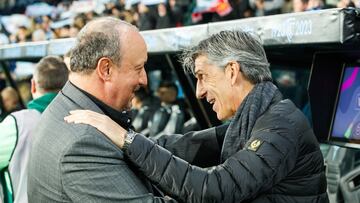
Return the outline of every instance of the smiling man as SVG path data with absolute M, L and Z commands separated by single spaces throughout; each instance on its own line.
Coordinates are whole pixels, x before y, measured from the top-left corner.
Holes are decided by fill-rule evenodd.
M 280 203 L 303 202 L 324 203 L 328 202 L 323 158 L 316 138 L 307 120 L 300 110 L 289 100 L 283 100 L 281 94 L 277 88 L 271 81 L 271 76 L 265 52 L 259 40 L 250 34 L 242 31 L 223 31 L 213 35 L 186 51 L 183 56 L 183 62 L 186 69 L 194 73 L 197 79 L 196 93 L 198 98 L 203 98 L 213 105 L 213 109 L 221 120 L 232 118 L 224 136 L 213 136 L 213 142 L 208 141 L 214 149 L 218 147 L 220 159 L 218 163 L 212 167 L 202 168 L 188 162 L 188 156 L 170 149 L 173 154 L 140 134 L 128 132 L 105 116 L 92 112 L 77 111 L 65 119 L 69 122 L 77 122 L 90 124 L 99 129 L 124 151 L 129 160 L 141 171 L 169 195 L 183 202 L 241 202 L 264 203 L 273 202 Z M 194 145 L 211 136 L 198 136 L 194 135 L 191 139 L 194 141 L 186 146 Z M 209 153 L 209 147 L 201 149 Z M 208 135 L 214 131 L 207 131 Z
M 129 110 L 134 93 L 138 88 L 147 84 L 147 78 L 144 65 L 147 60 L 147 50 L 145 42 L 135 27 L 123 21 L 109 17 L 95 20 L 86 25 L 78 35 L 76 44 L 72 51 L 70 65 L 72 73 L 69 80 L 59 94 L 48 107 L 40 121 L 34 137 L 29 163 L 28 194 L 29 202 L 82 202 L 164 202 L 173 200 L 156 197 L 152 194 L 153 188 L 148 182 L 126 164 L 123 152 L 97 130 L 84 125 L 70 125 L 64 122 L 63 118 L 70 110 L 79 109 L 85 109 L 92 110 L 110 117 L 118 124 L 128 130 L 130 126 L 130 120 L 123 111 Z

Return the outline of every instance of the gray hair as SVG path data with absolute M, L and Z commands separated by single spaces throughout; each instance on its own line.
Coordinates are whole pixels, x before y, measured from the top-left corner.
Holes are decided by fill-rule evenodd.
M 195 65 L 195 59 L 202 54 L 208 58 L 208 62 L 221 68 L 223 68 L 231 61 L 236 61 L 240 64 L 241 70 L 245 77 L 253 84 L 262 82 L 263 81 L 272 81 L 271 73 L 269 68 L 270 64 L 268 63 L 265 51 L 259 38 L 249 33 L 242 31 L 222 31 L 213 35 L 206 39 L 201 41 L 198 45 L 189 48 L 184 51 L 181 56 L 181 61 L 185 71 L 192 72 L 194 75 Z
M 75 47 L 71 50 L 70 69 L 74 72 L 80 72 L 87 73 L 91 72 L 96 68 L 98 60 L 102 57 L 107 57 L 111 59 L 115 64 L 120 64 L 121 56 L 120 37 L 122 33 L 121 30 L 124 30 L 120 27 L 124 25 L 131 27 L 133 27 L 132 25 L 124 21 L 115 18 L 109 17 L 103 17 L 90 22 L 83 28 L 82 28 L 77 37 L 76 43 Z

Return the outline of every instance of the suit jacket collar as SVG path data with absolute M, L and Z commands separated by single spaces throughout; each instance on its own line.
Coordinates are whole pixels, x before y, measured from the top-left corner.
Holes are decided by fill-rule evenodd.
M 98 113 L 104 114 L 104 112 L 87 96 L 76 87 L 69 81 L 68 81 L 60 92 L 62 94 L 74 103 L 78 105 L 79 105 L 80 109 L 85 109 L 94 111 Z
M 75 103 L 79 105 L 81 109 L 85 109 L 92 110 L 99 113 L 104 114 L 108 116 L 117 123 L 121 126 L 127 130 L 132 127 L 131 126 L 131 121 L 130 117 L 126 111 L 122 112 L 120 112 L 112 108 L 93 96 L 85 91 L 77 87 L 69 81 L 68 81 L 62 90 L 62 93 L 71 100 Z

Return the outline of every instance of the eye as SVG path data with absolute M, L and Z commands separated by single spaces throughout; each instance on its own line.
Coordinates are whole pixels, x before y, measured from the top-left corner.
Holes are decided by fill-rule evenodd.
M 143 66 L 138 66 L 136 68 L 135 66 L 135 70 L 138 72 L 141 72 L 143 68 Z

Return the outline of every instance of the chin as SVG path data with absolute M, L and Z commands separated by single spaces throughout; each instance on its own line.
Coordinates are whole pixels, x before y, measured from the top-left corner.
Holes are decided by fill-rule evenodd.
M 221 121 L 225 120 L 225 119 L 222 115 L 218 114 L 217 115 L 217 119 Z
M 218 113 L 217 112 L 217 116 L 218 120 L 223 121 L 229 120 L 233 115 L 226 115 Z

